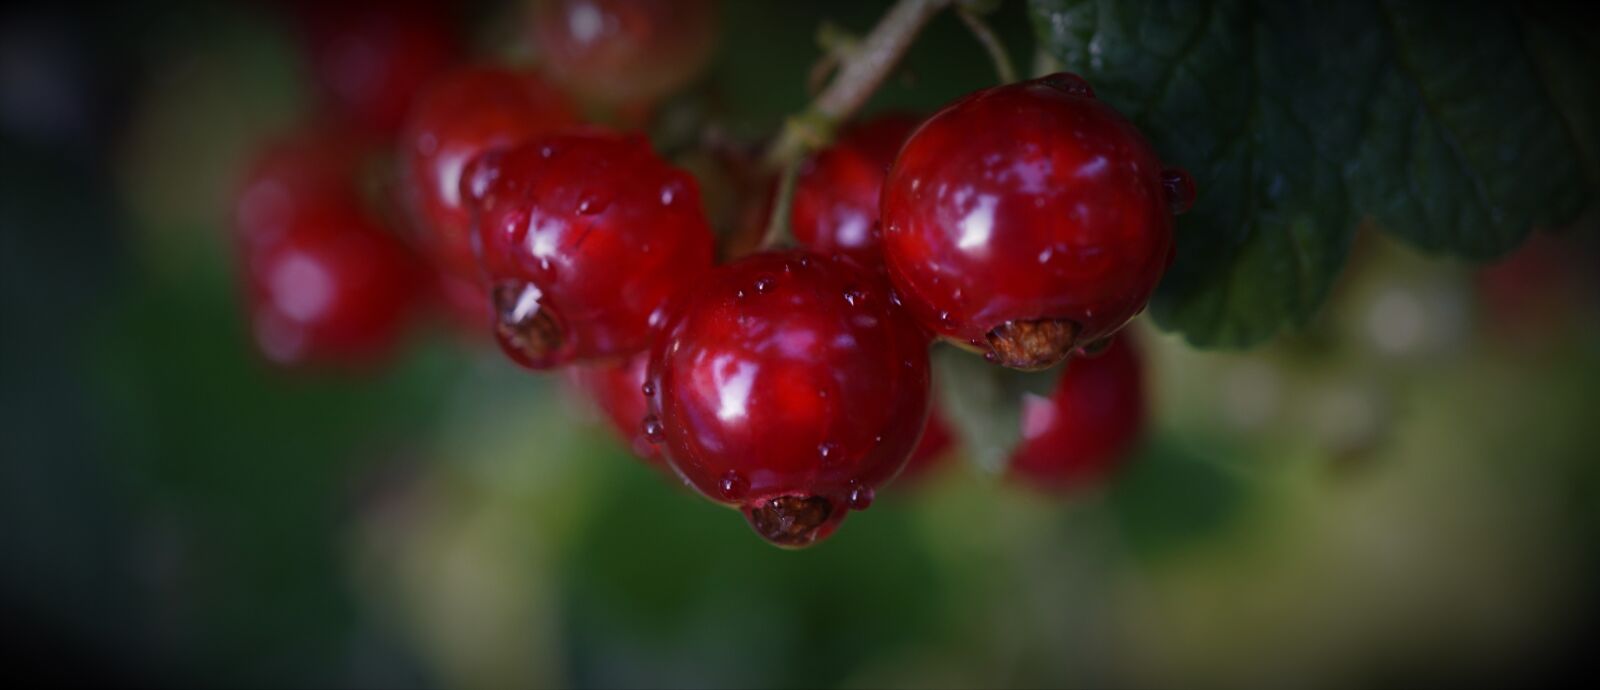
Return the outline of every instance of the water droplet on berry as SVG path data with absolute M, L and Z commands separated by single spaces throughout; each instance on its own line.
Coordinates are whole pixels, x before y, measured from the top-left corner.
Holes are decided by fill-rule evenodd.
M 767 293 L 771 291 L 774 285 L 774 279 L 768 276 L 762 276 L 755 281 L 755 288 L 758 293 Z
M 848 304 L 852 306 L 860 306 L 866 301 L 866 294 L 861 289 L 851 286 L 846 289 L 844 293 L 844 297 Z
M 594 215 L 604 212 L 609 205 L 609 201 L 605 199 L 591 195 L 586 195 L 579 201 L 576 211 L 582 215 Z
M 818 451 L 819 457 L 824 465 L 835 465 L 843 459 L 838 445 L 832 442 L 824 442 L 818 445 Z
M 735 471 L 730 470 L 719 480 L 718 489 L 720 495 L 724 500 L 733 501 L 741 499 L 749 489 L 749 482 L 740 474 Z
M 858 511 L 867 509 L 872 503 L 875 497 L 875 493 L 872 488 L 864 487 L 856 487 L 851 492 L 849 496 L 849 503 L 851 508 Z
M 938 316 L 940 323 L 945 326 L 949 326 L 951 322 L 951 316 L 948 311 L 941 311 Z
M 798 258 L 798 263 L 801 268 L 807 268 L 810 266 L 811 262 L 810 258 L 807 256 L 802 256 Z
M 742 289 L 736 289 L 735 294 L 735 298 L 739 300 L 743 300 L 746 295 L 745 291 Z
M 1196 188 L 1192 178 L 1187 171 L 1181 168 L 1169 168 L 1162 171 L 1162 182 L 1167 194 L 1169 206 L 1175 214 L 1183 214 L 1192 208 L 1196 198 Z
M 991 350 L 983 353 L 983 358 L 988 362 L 992 364 L 998 362 L 999 360 L 998 354 Z
M 655 395 L 655 388 L 652 382 L 646 382 L 641 387 L 641 391 L 643 395 L 648 397 Z
M 661 443 L 665 438 L 665 431 L 664 426 L 658 416 L 652 414 L 645 417 L 642 424 L 642 429 L 646 439 L 653 443 Z

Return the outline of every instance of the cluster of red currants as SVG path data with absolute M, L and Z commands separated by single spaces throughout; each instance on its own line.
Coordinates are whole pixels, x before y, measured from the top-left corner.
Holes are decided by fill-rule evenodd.
M 532 371 L 566 368 L 645 458 L 673 472 L 710 500 L 740 509 L 760 536 L 783 547 L 805 546 L 830 534 L 848 512 L 870 506 L 877 490 L 909 466 L 924 466 L 953 442 L 932 403 L 929 348 L 937 338 L 979 353 L 997 365 L 1032 371 L 1071 360 L 1052 397 L 1024 400 L 1022 443 L 1013 456 L 1012 473 L 1047 486 L 1072 486 L 1104 473 L 1137 436 L 1144 418 L 1141 367 L 1131 344 L 1113 335 L 1143 309 L 1172 256 L 1173 216 L 1194 200 L 1187 174 L 1163 166 L 1141 134 L 1074 75 L 1060 74 L 980 91 L 949 104 L 924 121 L 892 115 L 857 124 L 800 168 L 788 220 L 799 248 L 760 250 L 716 264 L 716 243 L 695 177 L 656 154 L 644 136 L 583 124 L 568 93 L 637 110 L 692 78 L 705 60 L 711 23 L 710 3 L 568 1 L 541 4 L 542 72 L 480 66 L 430 69 L 399 130 L 400 204 L 417 228 L 415 250 L 384 230 L 363 205 L 356 179 L 363 148 L 359 137 L 303 137 L 263 158 L 240 199 L 238 223 L 258 341 L 268 357 L 288 363 L 365 356 L 392 341 L 428 284 L 490 330 L 506 356 Z M 417 59 L 388 60 L 380 91 L 420 75 Z M 387 108 L 392 94 L 371 97 Z

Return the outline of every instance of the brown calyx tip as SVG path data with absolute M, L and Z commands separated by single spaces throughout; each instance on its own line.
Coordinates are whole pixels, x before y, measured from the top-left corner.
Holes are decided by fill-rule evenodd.
M 492 299 L 495 312 L 495 328 L 497 336 L 505 346 L 535 361 L 543 359 L 554 353 L 561 347 L 564 337 L 563 330 L 548 309 L 542 308 L 539 289 L 531 285 L 508 283 L 495 286 L 492 292 Z
M 1009 321 L 987 332 L 986 338 L 994 356 L 993 361 L 1009 368 L 1029 371 L 1046 369 L 1066 359 L 1074 349 L 1080 328 L 1074 321 L 1061 319 Z
M 827 499 L 817 496 L 783 496 L 767 500 L 754 507 L 746 509 L 746 516 L 753 529 L 765 539 L 779 546 L 790 548 L 804 547 L 814 542 L 833 514 L 833 507 Z

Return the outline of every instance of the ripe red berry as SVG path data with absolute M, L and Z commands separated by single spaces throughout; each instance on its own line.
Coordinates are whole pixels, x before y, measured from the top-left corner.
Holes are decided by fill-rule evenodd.
M 280 140 L 269 143 L 250 164 L 234 200 L 234 228 L 237 241 L 253 244 L 266 243 L 285 233 L 294 219 L 308 208 L 336 200 L 343 202 L 355 199 L 359 193 L 357 181 L 365 158 L 371 151 L 369 144 L 357 135 L 337 128 L 316 126 L 304 129 Z
M 984 351 L 988 359 L 1020 370 L 1044 368 L 1113 333 L 1143 309 L 1173 255 L 1173 213 L 1192 201 L 1192 185 L 1180 170 L 1164 170 L 1154 151 L 1135 127 L 1112 108 L 1094 98 L 1087 84 L 1072 74 L 1059 74 L 977 92 L 949 105 L 930 118 L 905 144 L 886 181 L 882 202 L 885 258 L 892 278 L 906 305 L 924 326 L 959 345 Z
M 667 330 L 654 346 L 650 374 L 652 416 L 645 421 L 645 432 L 664 445 L 672 468 L 709 499 L 741 509 L 754 529 L 767 540 L 784 547 L 802 547 L 830 534 L 848 511 L 867 508 L 875 490 L 900 470 L 917 442 L 929 410 L 928 338 L 892 301 L 883 281 L 849 264 L 801 251 L 756 254 L 715 270 L 676 309 Z
M 538 4 L 533 24 L 535 44 L 551 77 L 583 97 L 615 105 L 646 106 L 688 83 L 702 70 L 713 53 L 716 31 L 716 4 L 711 0 L 547 0 Z
M 635 455 L 659 468 L 666 469 L 658 449 L 645 434 L 643 421 L 648 414 L 648 403 L 645 393 L 650 352 L 645 350 L 633 356 L 623 359 L 573 366 L 568 369 L 570 379 L 575 388 L 591 400 L 603 415 L 616 434 L 628 444 Z
M 884 180 L 902 144 L 917 125 L 918 119 L 904 115 L 887 115 L 863 123 L 848 130 L 831 146 L 806 163 L 797 178 L 791 217 L 793 234 L 798 242 L 819 253 L 827 255 L 839 253 L 858 258 L 870 266 L 882 263 L 878 227 L 881 192 Z
M 683 287 L 695 283 L 711 268 L 714 242 L 702 208 L 695 179 L 656 156 L 643 137 L 591 130 L 541 138 L 510 149 L 488 152 L 473 164 L 462 184 L 476 206 L 482 265 L 489 279 L 497 339 L 510 357 L 528 368 L 544 369 L 575 361 L 632 354 L 649 346 L 651 330 L 664 324 L 669 300 Z
M 333 364 L 362 366 L 385 358 L 399 341 L 414 312 L 426 275 L 400 240 L 381 226 L 358 204 L 327 198 L 303 205 L 271 240 L 241 246 L 249 312 L 258 348 L 269 360 L 282 365 Z
M 513 145 L 576 124 L 577 118 L 566 97 L 536 75 L 489 67 L 469 67 L 455 70 L 427 88 L 416 101 L 400 141 L 400 155 L 405 176 L 404 194 L 431 256 L 447 270 L 464 279 L 481 282 L 482 276 L 472 244 L 470 212 L 460 194 L 460 178 L 468 163 L 486 150 Z
M 1052 490 L 1071 489 L 1104 477 L 1122 462 L 1143 431 L 1146 414 L 1142 367 L 1137 350 L 1126 333 L 1117 337 L 1101 355 L 1071 359 L 1049 399 L 1027 393 L 1023 401 L 1021 445 L 1012 453 L 1009 470 L 1013 477 L 1036 487 Z
M 304 35 L 315 81 L 334 117 L 362 130 L 388 136 L 399 128 L 418 90 L 449 65 L 457 53 L 457 41 L 449 15 L 440 4 L 416 0 L 393 2 L 296 2 L 295 11 Z

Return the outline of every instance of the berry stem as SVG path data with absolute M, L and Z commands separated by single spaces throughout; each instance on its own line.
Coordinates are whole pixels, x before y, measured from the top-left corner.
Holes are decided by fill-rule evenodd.
M 993 62 L 999 80 L 1002 84 L 1016 82 L 1017 73 L 1011 58 L 999 38 L 992 29 L 978 14 L 965 5 L 956 7 L 956 13 L 987 52 Z
M 835 126 L 855 113 L 878 87 L 901 58 L 923 26 L 938 12 L 953 4 L 956 0 L 897 0 L 869 34 L 865 36 L 851 53 L 840 58 L 838 69 L 831 81 L 802 114 L 790 118 L 782 131 L 767 152 L 766 161 L 769 168 L 780 169 L 827 143 Z
M 777 195 L 760 244 L 761 249 L 773 248 L 792 238 L 791 220 L 794 196 L 801 165 L 800 158 L 785 163 L 778 184 Z

